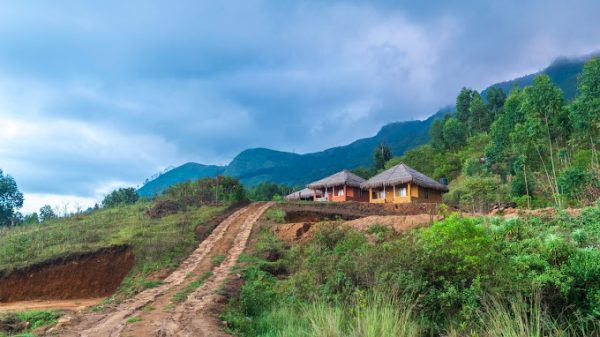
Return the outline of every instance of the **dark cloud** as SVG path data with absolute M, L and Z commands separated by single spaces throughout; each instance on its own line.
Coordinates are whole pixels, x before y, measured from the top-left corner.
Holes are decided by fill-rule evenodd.
M 464 85 L 480 89 L 487 85 L 541 69 L 558 56 L 575 56 L 600 49 L 600 21 L 595 17 L 600 11 L 599 1 L 345 1 L 269 1 L 247 0 L 226 2 L 172 1 L 87 1 L 19 2 L 3 6 L 0 16 L 0 118 L 0 167 L 13 174 L 27 193 L 49 193 L 92 197 L 117 184 L 135 184 L 162 168 L 188 161 L 225 164 L 242 149 L 260 146 L 303 152 L 315 151 L 373 134 L 385 123 L 426 117 L 442 106 L 452 103 L 458 90 Z

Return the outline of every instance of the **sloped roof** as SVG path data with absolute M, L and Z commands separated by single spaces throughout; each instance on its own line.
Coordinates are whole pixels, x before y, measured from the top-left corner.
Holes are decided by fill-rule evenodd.
M 362 178 L 351 172 L 347 170 L 343 170 L 330 176 L 314 182 L 307 185 L 308 188 L 314 189 L 344 185 L 347 185 L 353 187 L 360 187 L 363 182 L 366 180 Z
M 416 170 L 405 165 L 406 164 L 401 163 L 379 174 L 378 174 L 362 184 L 361 187 L 366 188 L 374 188 L 386 186 L 389 186 L 411 182 L 419 186 L 444 192 L 448 192 L 448 187 L 419 172 Z
M 314 197 L 314 193 L 313 189 L 305 188 L 299 191 L 296 191 L 290 194 L 285 197 L 286 200 L 294 200 L 305 199 L 309 198 Z M 321 197 L 322 196 L 322 192 L 318 190 L 316 191 L 317 197 Z

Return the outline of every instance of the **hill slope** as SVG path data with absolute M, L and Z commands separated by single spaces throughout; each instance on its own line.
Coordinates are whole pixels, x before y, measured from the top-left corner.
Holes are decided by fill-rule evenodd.
M 189 162 L 166 172 L 145 184 L 138 190 L 138 194 L 143 197 L 151 197 L 157 194 L 159 194 L 171 185 L 186 181 L 207 177 L 213 177 L 222 174 L 226 168 L 222 166 L 209 165 L 205 165 Z
M 431 124 L 434 119 L 452 111 L 452 108 L 445 108 L 423 121 L 396 122 L 385 125 L 375 136 L 358 140 L 348 145 L 332 148 L 319 152 L 304 154 L 298 154 L 261 148 L 245 150 L 235 157 L 229 165 L 224 167 L 199 165 L 195 168 L 190 168 L 191 163 L 175 168 L 143 186 L 140 190 L 140 194 L 146 196 L 161 192 L 165 188 L 174 183 L 206 176 L 222 174 L 239 177 L 244 184 L 252 186 L 264 181 L 268 181 L 293 185 L 301 185 L 346 168 L 352 168 L 371 165 L 372 151 L 379 142 L 387 142 L 395 156 L 401 155 L 407 150 L 425 143 L 429 140 L 428 131 Z M 540 72 L 528 75 L 512 80 L 494 84 L 490 87 L 498 86 L 508 94 L 516 84 L 521 87 L 531 84 L 535 76 L 541 73 L 547 74 L 565 93 L 566 99 L 575 97 L 577 77 L 588 57 L 576 59 L 559 59 Z

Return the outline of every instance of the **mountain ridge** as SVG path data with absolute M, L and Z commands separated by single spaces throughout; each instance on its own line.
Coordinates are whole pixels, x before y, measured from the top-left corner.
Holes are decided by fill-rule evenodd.
M 329 148 L 322 151 L 300 154 L 290 152 L 274 150 L 262 147 L 242 150 L 227 166 L 206 165 L 194 166 L 188 163 L 170 170 L 142 186 L 138 191 L 141 196 L 148 197 L 161 193 L 164 189 L 172 184 L 188 180 L 214 176 L 222 174 L 237 177 L 247 186 L 253 186 L 263 181 L 267 181 L 295 186 L 301 186 L 311 181 L 347 168 L 365 167 L 371 165 L 373 149 L 381 142 L 387 143 L 395 157 L 401 155 L 406 151 L 429 141 L 429 127 L 435 118 L 441 118 L 444 114 L 453 112 L 453 106 L 446 106 L 425 120 L 399 121 L 385 124 L 374 136 L 358 139 L 348 144 Z M 577 76 L 585 63 L 593 54 L 577 58 L 558 58 L 551 64 L 541 71 L 491 85 L 482 91 L 483 96 L 491 87 L 500 87 L 507 95 L 515 85 L 523 87 L 532 83 L 534 77 L 544 72 L 563 90 L 566 99 L 572 99 L 576 94 Z

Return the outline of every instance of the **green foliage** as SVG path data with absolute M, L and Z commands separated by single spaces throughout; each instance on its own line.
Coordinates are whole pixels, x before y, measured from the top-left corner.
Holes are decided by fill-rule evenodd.
M 292 188 L 282 184 L 277 184 L 269 182 L 263 182 L 252 188 L 248 192 L 248 196 L 251 200 L 256 201 L 269 201 L 273 200 L 277 196 L 283 196 L 287 195 L 292 192 Z
M 119 188 L 106 195 L 102 202 L 102 206 L 106 208 L 115 207 L 122 205 L 126 205 L 135 203 L 139 198 L 138 194 L 134 188 Z
M 58 319 L 62 314 L 62 312 L 46 310 L 33 310 L 29 311 L 15 312 L 4 313 L 0 314 L 0 336 L 35 336 L 32 332 L 42 327 L 51 326 L 56 324 Z M 12 334 L 4 334 L 3 329 L 5 321 L 9 325 L 16 323 L 25 323 L 27 327 L 23 330 L 18 332 L 18 334 L 10 333 Z
M 271 207 L 264 214 L 264 218 L 271 221 L 278 223 L 285 223 L 285 219 L 286 213 L 281 208 Z
M 391 151 L 389 147 L 384 143 L 380 143 L 374 150 L 373 153 L 374 161 L 373 159 L 373 164 L 374 170 L 380 170 L 384 168 L 385 167 L 385 163 L 391 159 Z
M 15 211 L 23 206 L 23 200 L 24 202 L 23 194 L 19 190 L 15 181 L 10 175 L 4 175 L 3 171 L 0 168 L 0 227 L 16 224 L 15 217 Z
M 197 207 L 203 205 L 208 205 L 232 203 L 237 203 L 247 200 L 246 192 L 239 179 L 225 176 L 220 176 L 215 178 L 204 178 L 177 184 L 171 186 L 165 190 L 162 196 L 155 199 L 158 201 L 163 201 L 167 200 L 176 204 L 179 209 L 184 209 L 188 207 Z
M 580 195 L 582 191 L 589 182 L 591 178 L 589 173 L 581 168 L 576 167 L 572 167 L 563 171 L 558 178 L 558 183 L 561 194 L 565 194 L 575 199 Z
M 462 122 L 455 118 L 450 118 L 444 123 L 443 130 L 443 136 L 444 142 L 447 148 L 453 151 L 457 150 L 465 144 L 466 138 L 465 127 Z
M 50 205 L 45 205 L 40 208 L 39 213 L 39 218 L 40 222 L 42 222 L 58 218 L 58 217 Z

